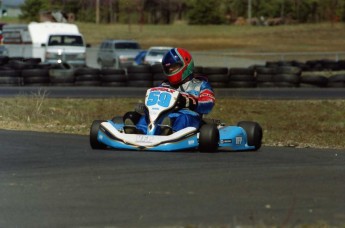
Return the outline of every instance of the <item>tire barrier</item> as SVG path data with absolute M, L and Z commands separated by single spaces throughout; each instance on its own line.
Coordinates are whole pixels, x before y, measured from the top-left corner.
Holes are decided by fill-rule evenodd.
M 0 57 L 0 86 L 93 86 L 116 87 L 147 87 L 158 86 L 162 81 L 166 79 L 160 64 L 152 65 L 135 65 L 131 66 L 126 69 L 101 69 L 88 67 L 76 68 L 66 63 L 56 64 L 51 64 L 41 63 L 40 59 L 35 58 L 5 57 Z M 195 66 L 195 76 L 209 81 L 214 88 L 244 88 L 267 87 L 296 87 L 345 88 L 345 60 L 336 61 L 326 60 L 311 60 L 306 62 L 288 61 L 267 62 L 263 65 L 256 65 L 245 68 L 233 67 L 229 68 L 225 67 L 213 67 Z
M 153 76 L 151 70 L 151 66 L 149 65 L 135 65 L 137 66 L 132 65 L 134 66 L 129 66 L 127 69 L 127 86 L 132 87 L 145 87 L 149 88 L 153 86 Z
M 163 70 L 161 64 L 155 64 L 151 66 L 152 78 L 153 82 L 153 86 L 159 86 L 162 82 L 162 81 L 166 80 L 166 76 L 164 75 Z
M 229 69 L 225 67 L 203 67 L 202 70 L 202 74 L 200 75 L 205 75 L 214 88 L 226 88 L 228 84 L 229 80 L 229 76 L 228 73 Z
M 100 71 L 100 75 L 101 85 L 107 87 L 126 87 L 127 85 L 127 80 L 126 71 L 122 69 L 101 69 Z
M 227 87 L 234 88 L 251 88 L 256 87 L 257 83 L 257 80 L 255 76 L 255 72 L 254 68 L 230 68 L 229 71 L 229 81 Z

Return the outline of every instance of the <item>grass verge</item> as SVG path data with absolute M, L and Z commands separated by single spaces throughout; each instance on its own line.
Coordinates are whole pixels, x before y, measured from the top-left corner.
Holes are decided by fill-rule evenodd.
M 265 100 L 256 100 L 236 99 L 218 99 L 215 107 L 212 113 L 207 117 L 221 119 L 225 124 L 235 125 L 238 121 L 245 120 L 251 120 L 260 123 L 264 130 L 264 145 L 303 147 L 328 148 L 345 149 L 345 143 L 344 139 L 345 131 L 345 100 L 310 100 L 306 101 L 290 100 L 285 101 Z M 46 132 L 69 133 L 75 134 L 88 135 L 90 126 L 93 120 L 98 119 L 105 120 L 117 115 L 122 115 L 129 110 L 133 110 L 136 104 L 144 101 L 136 98 L 88 99 L 60 99 L 46 98 L 45 93 L 26 96 L 20 96 L 13 98 L 0 98 L 0 123 L 2 129 L 25 130 Z
M 79 28 L 86 38 L 86 41 L 96 47 L 105 39 L 133 39 L 138 41 L 145 49 L 151 46 L 178 46 L 186 48 L 189 50 L 223 50 L 225 49 L 236 52 L 318 52 L 336 52 L 343 51 L 340 47 L 345 47 L 345 32 L 343 23 L 337 23 L 333 24 L 329 23 L 307 24 L 276 26 L 246 26 L 224 25 L 204 25 L 200 26 L 196 25 L 179 24 L 169 25 L 144 25 L 108 24 L 78 23 Z

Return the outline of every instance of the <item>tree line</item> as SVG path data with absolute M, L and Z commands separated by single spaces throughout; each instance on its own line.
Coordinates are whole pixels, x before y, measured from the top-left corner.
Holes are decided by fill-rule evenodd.
M 171 24 L 177 21 L 185 21 L 189 24 L 229 24 L 236 23 L 240 17 L 246 22 L 250 21 L 263 22 L 269 18 L 278 18 L 282 20 L 298 23 L 309 23 L 330 21 L 332 22 L 345 21 L 345 0 L 26 0 L 21 7 L 22 12 L 21 19 L 28 21 L 37 21 L 39 12 L 43 10 L 52 11 L 61 11 L 67 13 L 72 13 L 78 21 L 87 22 L 108 23 L 130 23 L 153 24 Z

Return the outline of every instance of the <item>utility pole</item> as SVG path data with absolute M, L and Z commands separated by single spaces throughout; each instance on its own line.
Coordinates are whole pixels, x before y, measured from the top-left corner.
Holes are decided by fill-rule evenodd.
M 247 15 L 248 13 L 247 17 L 247 21 L 250 22 L 252 17 L 252 0 L 248 0 L 248 10 Z
M 100 20 L 100 0 L 96 0 L 96 24 L 99 24 Z
M 0 18 L 2 18 L 3 11 L 2 6 L 2 0 L 0 0 L 0 11 L 1 9 L 0 14 Z

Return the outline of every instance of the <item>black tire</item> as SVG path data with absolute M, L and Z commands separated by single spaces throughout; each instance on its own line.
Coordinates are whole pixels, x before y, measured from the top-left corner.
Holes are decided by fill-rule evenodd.
M 224 67 L 203 67 L 202 72 L 202 73 L 207 75 L 214 74 L 228 74 L 228 68 Z
M 273 82 L 273 76 L 275 75 L 269 74 L 258 74 L 257 77 L 257 82 Z
M 127 82 L 127 78 L 125 74 L 116 74 L 112 75 L 108 74 L 109 75 L 101 75 L 101 77 L 100 77 L 102 82 Z
M 276 87 L 285 88 L 290 88 L 299 87 L 299 84 L 292 83 L 288 82 L 274 82 L 274 86 Z
M 235 75 L 249 75 L 253 76 L 254 74 L 254 69 L 252 68 L 244 68 L 236 67 L 234 68 L 230 68 L 229 70 L 229 74 L 230 76 Z
M 100 73 L 100 70 L 95 68 L 90 68 L 84 67 L 86 68 L 80 68 L 76 69 L 75 74 L 75 75 L 79 76 L 84 75 L 97 75 L 97 77 Z
M 13 59 L 11 58 L 7 64 L 7 66 L 11 67 L 9 68 L 20 70 L 32 68 L 29 64 L 24 62 L 20 60 Z
M 331 83 L 338 82 L 345 82 L 345 74 L 337 74 L 335 75 L 334 75 L 330 77 L 329 77 L 328 81 Z
M 272 79 L 273 79 L 274 82 L 286 82 L 294 84 L 299 84 L 300 80 L 300 76 L 296 74 L 277 74 L 275 75 L 274 75 Z
M 219 131 L 216 124 L 205 124 L 200 128 L 199 141 L 199 151 L 202 152 L 211 153 L 216 152 L 218 151 L 219 141 Z
M 125 75 L 126 73 L 127 72 L 123 69 L 101 69 L 100 72 L 101 75 Z
M 279 74 L 290 74 L 301 75 L 302 70 L 300 69 L 302 68 L 290 66 L 281 66 L 276 69 L 278 75 Z
M 162 81 L 166 79 L 168 77 L 163 73 L 154 73 L 152 79 L 153 77 L 153 80 L 157 81 L 158 80 Z
M 106 87 L 127 87 L 127 82 L 103 82 L 102 81 L 101 86 Z
M 106 147 L 107 146 L 103 144 L 98 141 L 98 133 L 100 125 L 100 124 L 105 121 L 99 120 L 94 120 L 91 126 L 90 131 L 90 144 L 92 149 L 105 149 Z
M 7 85 L 16 86 L 20 86 L 22 81 L 20 77 L 0 77 L 0 83 L 2 86 Z
M 75 86 L 101 86 L 101 82 L 97 81 L 76 81 L 75 84 Z
M 131 65 L 133 66 L 129 66 L 127 69 L 128 74 L 133 73 L 151 73 L 151 66 L 149 65 Z
M 130 87 L 143 87 L 148 88 L 152 87 L 153 83 L 152 81 L 140 80 L 136 80 L 132 81 L 131 80 L 127 81 L 127 86 Z
M 203 67 L 201 66 L 195 66 L 193 71 L 195 75 L 196 74 L 202 74 L 203 71 Z
M 332 88 L 345 88 L 345 82 L 329 82 L 327 86 L 327 87 Z
M 97 75 L 80 75 L 76 77 L 75 80 L 76 81 L 99 81 L 100 79 L 101 78 Z
M 28 84 L 41 83 L 49 83 L 50 81 L 49 77 L 44 77 L 38 76 L 36 77 L 29 77 L 23 78 L 23 80 L 24 84 Z
M 241 127 L 246 131 L 247 137 L 247 142 L 249 146 L 253 146 L 256 148 L 253 150 L 257 150 L 260 149 L 262 142 L 263 132 L 261 127 L 258 123 L 249 121 L 242 121 L 238 123 L 237 126 Z
M 154 87 L 158 87 L 162 84 L 162 80 L 154 80 L 152 86 Z
M 272 82 L 257 82 L 257 87 L 260 88 L 272 88 L 277 86 Z
M 148 81 L 146 80 L 152 81 L 153 79 L 153 75 L 150 73 L 128 73 L 127 78 L 127 80 L 137 81 L 138 80 L 144 80 Z
M 11 69 L 1 69 L 0 72 L 0 77 L 16 77 L 20 76 L 20 71 L 15 70 Z
M 227 85 L 228 88 L 255 88 L 257 85 L 258 84 L 254 81 L 230 81 Z
M 155 64 L 151 66 L 151 72 L 155 74 L 163 73 L 163 71 L 162 64 Z
M 226 74 L 212 74 L 207 76 L 209 82 L 223 82 L 227 83 L 229 80 L 229 76 Z
M 255 81 L 255 79 L 254 75 L 252 75 L 246 74 L 248 75 L 243 74 L 243 75 L 238 74 L 236 75 L 230 75 L 229 80 L 230 81 L 246 81 L 250 82 Z
M 49 84 L 51 85 L 49 86 L 64 87 L 71 87 L 75 86 L 74 82 L 53 82 Z
M 328 82 L 328 78 L 324 76 L 320 76 L 316 75 L 314 76 L 302 76 L 300 82 L 300 84 L 307 84 L 319 87 L 326 87 Z
M 47 69 L 24 69 L 23 71 L 22 69 L 21 76 L 25 78 L 26 77 L 49 77 L 49 70 Z
M 226 88 L 228 84 L 227 82 L 210 82 L 211 86 L 214 88 Z
M 53 83 L 71 83 L 75 81 L 74 70 L 72 69 L 51 69 L 49 72 L 50 81 Z
M 257 74 L 261 74 L 268 75 L 276 74 L 277 71 L 276 68 L 266 67 L 258 66 L 260 67 L 256 67 L 255 69 Z

